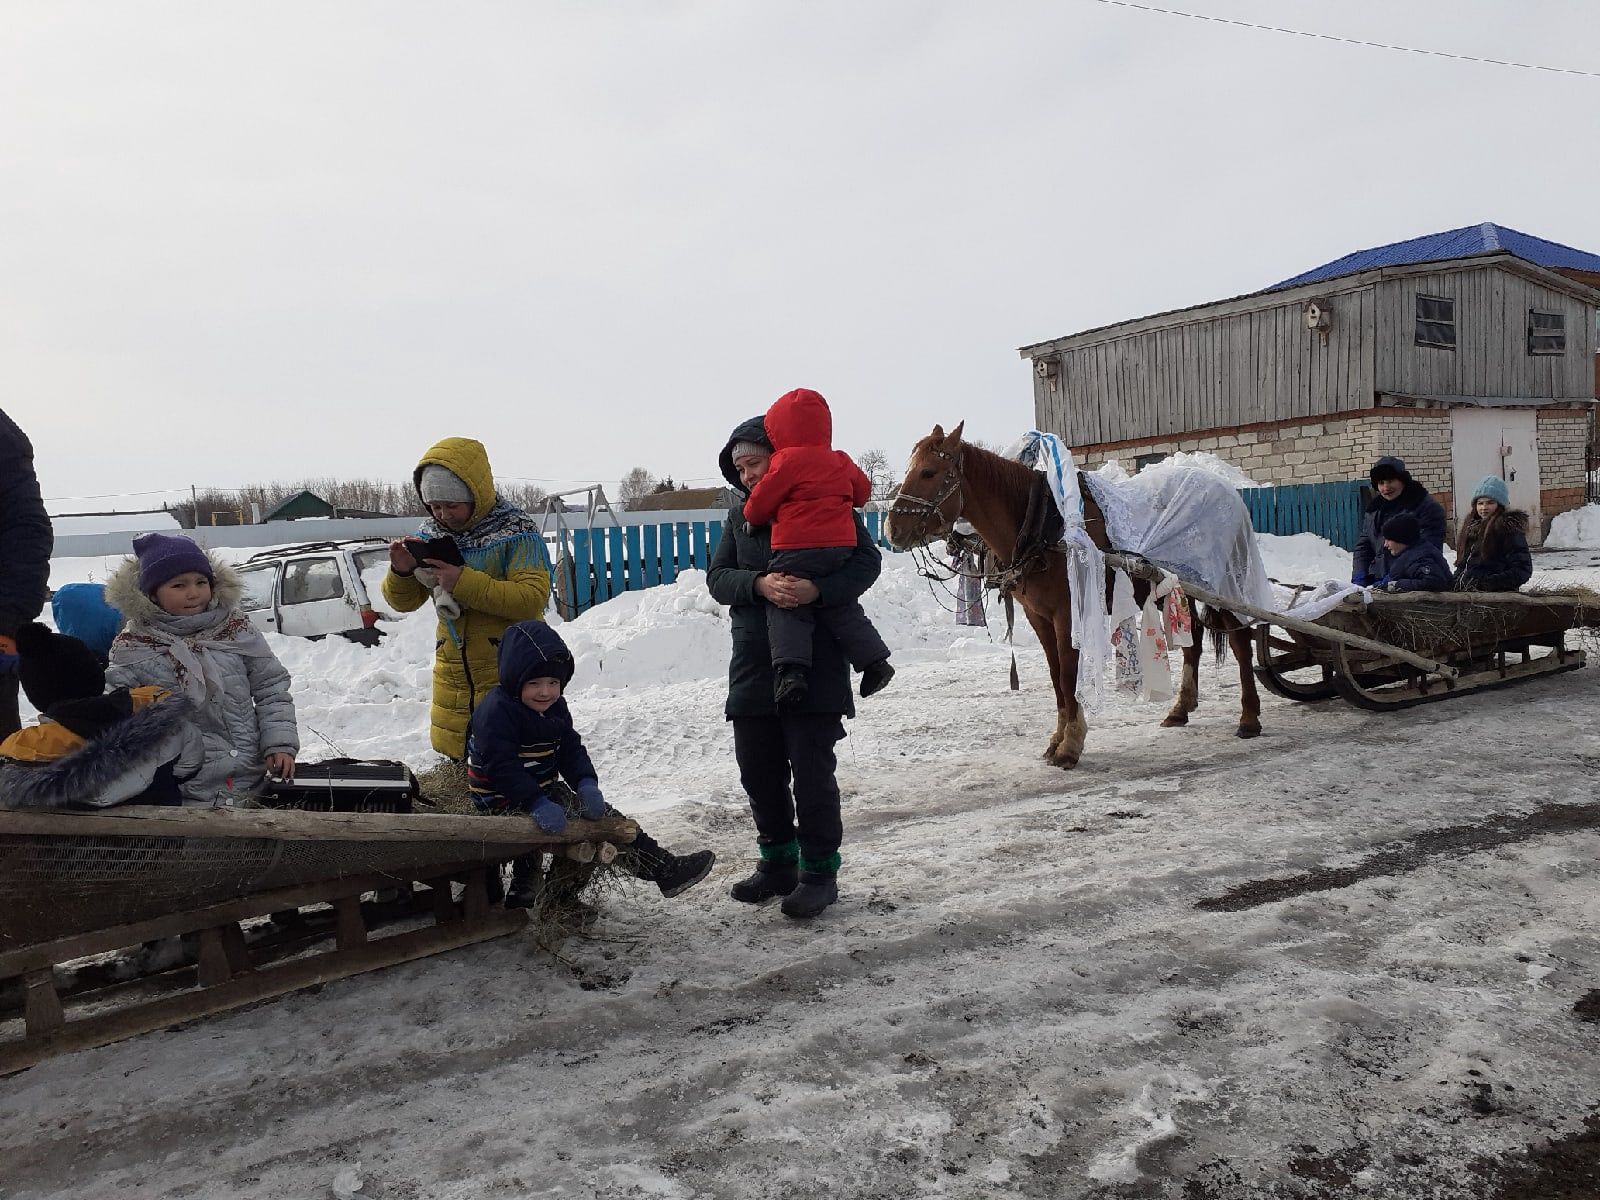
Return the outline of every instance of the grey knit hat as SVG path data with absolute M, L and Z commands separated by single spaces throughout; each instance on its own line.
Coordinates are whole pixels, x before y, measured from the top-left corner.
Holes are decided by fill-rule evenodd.
M 734 442 L 730 450 L 729 460 L 735 462 L 742 457 L 753 455 L 770 456 L 773 452 L 771 447 L 758 443 L 746 441 Z
M 475 498 L 469 486 L 456 474 L 439 464 L 428 464 L 422 468 L 418 481 L 418 492 L 424 503 L 475 503 Z

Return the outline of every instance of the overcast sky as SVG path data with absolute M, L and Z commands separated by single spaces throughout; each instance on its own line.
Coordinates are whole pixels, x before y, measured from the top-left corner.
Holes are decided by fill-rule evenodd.
M 728 431 L 793 386 L 815 387 L 831 400 L 840 449 L 882 448 L 896 466 L 936 420 L 1006 442 L 1033 424 L 1030 376 L 1015 347 L 1091 326 L 1250 291 L 1358 248 L 1486 220 L 1598 252 L 1600 81 L 1293 38 L 1084 1 L 609 2 L 119 3 L 7 0 L 0 28 L 0 404 L 33 438 L 45 496 L 55 499 L 331 475 L 404 478 L 425 447 L 448 434 L 485 440 L 498 475 L 563 484 L 614 481 L 631 466 L 708 483 Z M 1424 48 L 1600 71 L 1600 20 L 1594 0 L 1167 0 L 1162 6 Z M 52 503 L 56 510 L 145 506 L 154 496 Z

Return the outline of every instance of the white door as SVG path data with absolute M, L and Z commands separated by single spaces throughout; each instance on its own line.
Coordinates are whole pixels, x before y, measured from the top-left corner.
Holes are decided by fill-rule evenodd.
M 1540 486 L 1536 411 L 1526 410 L 1461 407 L 1451 410 L 1454 511 L 1458 521 L 1465 517 L 1476 483 L 1488 476 L 1497 476 L 1506 481 L 1512 508 L 1525 510 L 1531 519 L 1528 534 L 1531 545 L 1541 541 Z
M 339 558 L 332 556 L 309 556 L 288 559 L 284 563 L 278 598 L 278 629 L 282 634 L 302 636 L 336 633 L 361 628 L 361 619 L 345 584 Z
M 275 594 L 280 564 L 273 562 L 257 566 L 240 568 L 238 573 L 243 586 L 240 606 L 256 628 L 264 632 L 274 632 L 277 628 Z

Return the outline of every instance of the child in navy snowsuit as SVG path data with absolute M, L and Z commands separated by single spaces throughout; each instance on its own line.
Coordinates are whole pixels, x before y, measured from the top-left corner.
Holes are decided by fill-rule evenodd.
M 497 815 L 528 814 L 545 832 L 560 833 L 571 814 L 590 820 L 623 815 L 605 803 L 596 772 L 562 694 L 574 675 L 575 662 L 560 636 L 541 620 L 526 620 L 506 628 L 498 648 L 498 684 L 477 707 L 471 718 L 467 741 L 467 777 L 472 799 L 481 812 Z M 677 857 L 640 830 L 624 861 L 635 876 L 656 883 L 665 897 L 677 896 L 705 877 L 715 860 L 709 849 Z M 516 860 L 507 907 L 530 907 L 538 894 L 538 854 Z M 563 884 L 561 902 L 571 906 L 593 870 L 558 858 L 550 878 Z
M 809 389 L 796 389 L 779 398 L 767 412 L 763 424 L 773 450 L 769 467 L 743 505 L 744 519 L 754 526 L 769 525 L 773 551 L 767 571 L 810 580 L 834 574 L 857 550 L 854 509 L 870 499 L 871 483 L 846 453 L 832 449 L 831 413 L 823 396 Z M 814 622 L 821 621 L 832 634 L 852 666 L 862 672 L 861 695 L 866 698 L 886 686 L 894 674 L 888 648 L 858 602 L 823 607 L 813 603 L 787 608 L 769 603 L 766 610 L 776 704 L 782 709 L 798 705 L 808 692 Z M 732 457 L 741 457 L 737 445 Z
M 1379 563 L 1384 575 L 1373 585 L 1391 593 L 1418 591 L 1446 591 L 1452 588 L 1452 572 L 1440 549 L 1422 537 L 1418 519 L 1410 514 L 1404 513 L 1390 518 L 1382 529 L 1384 551 Z

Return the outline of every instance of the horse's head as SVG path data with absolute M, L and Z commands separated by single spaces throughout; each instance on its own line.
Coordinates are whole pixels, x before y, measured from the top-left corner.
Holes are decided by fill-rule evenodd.
M 947 435 L 939 424 L 913 448 L 906 474 L 890 505 L 886 525 L 887 536 L 894 546 L 903 550 L 922 545 L 949 532 L 963 507 L 961 459 L 963 421 Z

